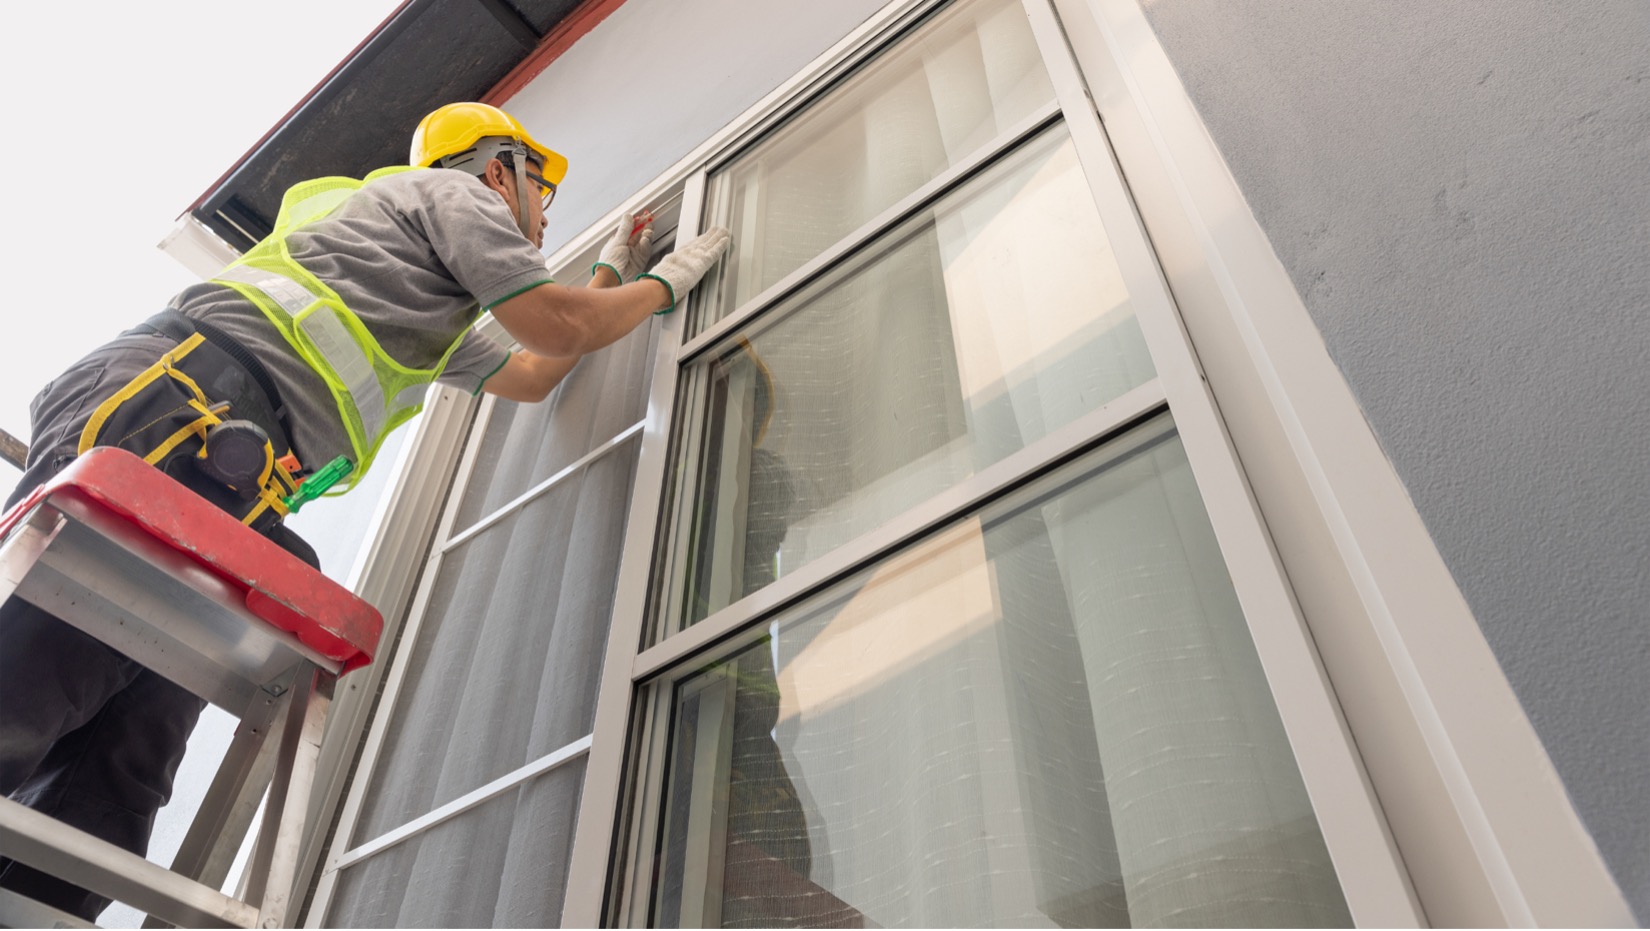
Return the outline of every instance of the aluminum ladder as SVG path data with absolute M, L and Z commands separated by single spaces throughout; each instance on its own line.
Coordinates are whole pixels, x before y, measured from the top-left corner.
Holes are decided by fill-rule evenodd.
M 0 854 L 149 913 L 149 926 L 282 927 L 296 917 L 299 851 L 327 711 L 337 677 L 369 663 L 383 626 L 375 608 L 129 452 L 99 447 L 87 453 L 0 519 L 0 602 L 11 596 L 30 601 L 241 719 L 234 740 L 170 870 L 9 800 L 0 798 Z M 77 918 L 7 890 L 0 890 L 0 926 L 89 926 Z M 219 891 L 267 786 L 265 815 L 239 900 Z

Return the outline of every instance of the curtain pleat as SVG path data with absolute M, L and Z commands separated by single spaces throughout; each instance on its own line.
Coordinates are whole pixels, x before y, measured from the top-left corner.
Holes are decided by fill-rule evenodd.
M 396 708 L 378 759 L 352 843 L 362 844 L 590 734 L 638 446 L 632 438 L 443 556 Z M 567 857 L 584 764 L 576 760 L 344 871 L 327 922 L 339 926 L 553 926 L 559 919 Z M 647 326 L 579 364 L 548 402 L 536 406 L 499 402 L 486 428 L 469 485 L 460 490 L 458 533 L 636 423 L 643 417 L 658 326 Z

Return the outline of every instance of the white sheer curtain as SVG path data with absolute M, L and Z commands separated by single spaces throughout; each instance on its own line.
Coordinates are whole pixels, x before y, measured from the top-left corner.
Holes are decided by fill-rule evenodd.
M 1247 628 L 1180 442 L 1176 438 L 1113 468 L 1099 488 L 1074 492 L 1044 509 L 1058 569 L 1059 593 L 1072 613 L 1086 677 L 1131 922 L 1140 927 L 1234 927 L 1347 926 L 1350 918 Z
M 397 707 L 378 711 L 392 718 L 352 843 L 363 843 L 590 734 L 636 454 L 634 441 L 621 445 L 443 556 L 417 642 Z M 326 923 L 346 927 L 469 927 L 554 926 L 558 921 L 584 763 L 577 759 L 343 871 Z M 459 532 L 640 420 L 644 410 L 656 325 L 584 360 L 550 400 L 538 406 L 501 403 L 487 426 L 470 485 L 460 490 Z
M 1127 927 L 1345 926 L 1351 921 L 1178 440 L 1162 420 L 1127 441 L 1144 447 L 1121 457 L 1104 451 L 901 554 L 775 624 L 773 638 L 737 656 L 726 791 L 673 792 L 670 833 L 677 856 L 695 855 L 682 808 L 726 798 L 726 843 L 708 852 L 726 864 L 716 917 L 723 926 Z M 673 786 L 696 784 L 681 769 L 711 765 L 701 740 L 678 745 Z M 720 725 L 701 716 L 690 723 L 695 733 Z

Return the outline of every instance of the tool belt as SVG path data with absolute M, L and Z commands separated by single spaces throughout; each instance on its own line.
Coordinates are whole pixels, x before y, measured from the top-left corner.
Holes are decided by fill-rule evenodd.
M 141 457 L 257 531 L 276 537 L 288 509 L 283 500 L 295 493 L 301 471 L 291 456 L 283 403 L 272 379 L 252 354 L 221 331 L 169 308 L 129 332 L 159 334 L 177 340 L 177 345 L 102 403 L 93 413 L 79 440 L 79 454 L 97 446 L 119 446 Z

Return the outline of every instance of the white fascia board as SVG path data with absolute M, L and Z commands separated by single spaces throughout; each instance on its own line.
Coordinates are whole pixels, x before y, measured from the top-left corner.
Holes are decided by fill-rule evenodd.
M 1233 439 L 1295 588 L 1431 923 L 1437 926 L 1634 926 L 1631 912 L 1405 489 L 1173 67 L 1137 0 L 1054 0 Z
M 157 245 L 159 249 L 176 260 L 191 272 L 204 280 L 212 278 L 227 265 L 239 258 L 239 253 L 212 232 L 191 215 L 185 214 L 174 227 Z

